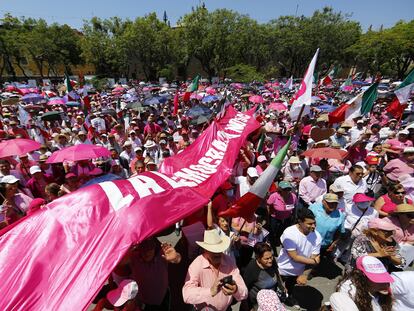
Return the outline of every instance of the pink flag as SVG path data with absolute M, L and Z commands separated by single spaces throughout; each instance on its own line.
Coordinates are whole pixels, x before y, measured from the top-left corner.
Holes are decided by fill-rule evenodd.
M 86 310 L 114 268 L 133 243 L 139 242 L 171 225 L 194 212 L 206 204 L 215 191 L 229 176 L 240 149 L 248 135 L 261 125 L 252 117 L 253 112 L 241 113 L 229 107 L 226 115 L 218 122 L 213 122 L 205 132 L 181 154 L 165 160 L 160 172 L 148 172 L 133 178 L 108 182 L 90 186 L 59 198 L 13 226 L 3 231 L 0 240 L 0 270 L 1 276 L 0 289 L 1 293 L 0 310 Z

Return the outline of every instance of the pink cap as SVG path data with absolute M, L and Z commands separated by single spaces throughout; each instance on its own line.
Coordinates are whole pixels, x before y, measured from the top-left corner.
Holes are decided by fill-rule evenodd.
M 374 219 L 370 219 L 368 225 L 369 228 L 374 228 L 387 231 L 393 231 L 397 228 L 391 223 L 390 223 L 384 219 L 378 218 L 372 218 Z
M 374 257 L 370 256 L 362 256 L 357 259 L 356 265 L 357 269 L 363 272 L 369 280 L 375 283 L 391 283 L 394 281 L 390 274 L 389 274 L 384 266 L 381 261 Z
M 257 162 L 260 162 L 258 163 L 263 162 L 267 162 L 267 160 L 266 156 L 262 155 L 261 155 L 257 158 Z
M 356 193 L 353 197 L 353 202 L 358 203 L 363 202 L 367 202 L 374 201 L 375 199 L 366 195 L 362 193 Z
M 108 291 L 107 298 L 108 300 L 113 306 L 118 307 L 122 306 L 124 304 L 129 300 L 135 298 L 138 292 L 138 286 L 136 282 L 135 281 L 128 279 L 124 279 L 119 285 L 119 287 L 109 292 Z

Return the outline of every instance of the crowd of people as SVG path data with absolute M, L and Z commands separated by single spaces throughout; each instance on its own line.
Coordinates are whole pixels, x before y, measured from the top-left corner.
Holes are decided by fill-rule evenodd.
M 396 119 L 387 109 L 390 103 L 388 97 L 378 98 L 370 114 L 334 124 L 330 123 L 326 107 L 334 107 L 363 91 L 356 85 L 352 90 L 340 91 L 338 80 L 328 87 L 316 89 L 310 113 L 303 116 L 295 133 L 295 122 L 289 117 L 289 106 L 295 91 L 284 88 L 283 83 L 274 81 L 264 84 L 257 83 L 245 84 L 225 82 L 201 84 L 188 101 L 179 98 L 176 84 L 158 85 L 134 82 L 98 92 L 83 86 L 74 87 L 83 98 L 74 102 L 66 100 L 58 104 L 48 104 L 48 97 L 60 95 L 57 86 L 33 89 L 36 100 L 26 101 L 18 88 L 5 84 L 1 97 L 0 140 L 32 139 L 42 145 L 37 150 L 0 158 L 0 229 L 4 229 L 32 214 L 54 200 L 95 182 L 108 180 L 131 178 L 146 171 L 156 171 L 165 159 L 183 152 L 213 121 L 225 102 L 241 112 L 256 106 L 255 119 L 262 124 L 245 142 L 234 165 L 232 175 L 219 187 L 207 206 L 176 224 L 172 230 L 181 238 L 175 247 L 154 236 L 132 247 L 115 269 L 95 300 L 94 310 L 208 310 L 227 311 L 240 300 L 240 310 L 285 310 L 285 306 L 313 310 L 414 310 L 414 298 L 409 289 L 414 284 L 413 271 L 408 271 L 414 256 L 414 123 L 410 123 L 410 110 Z M 251 218 L 227 218 L 220 215 L 246 194 L 290 136 L 294 138 L 287 156 L 265 199 Z M 310 279 L 322 275 L 322 267 L 343 269 L 341 279 L 334 294 L 325 298 L 330 304 L 306 307 L 307 301 L 315 298 L 301 294 Z M 47 163 L 54 152 L 79 144 L 103 146 L 110 151 L 110 156 L 59 163 Z M 193 244 L 186 237 L 186 228 L 197 228 L 202 237 Z M 325 156 L 311 157 L 305 153 L 320 148 L 333 152 Z

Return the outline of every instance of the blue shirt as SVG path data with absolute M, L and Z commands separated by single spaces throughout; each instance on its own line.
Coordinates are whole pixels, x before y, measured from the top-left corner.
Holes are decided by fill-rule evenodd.
M 329 214 L 327 214 L 324 207 L 322 202 L 318 202 L 320 203 L 315 203 L 309 206 L 309 208 L 315 216 L 316 224 L 316 231 L 318 231 L 322 237 L 321 247 L 326 247 L 330 245 L 333 241 L 334 236 L 337 231 L 344 233 L 345 231 L 344 227 L 344 223 L 345 215 L 338 210 L 336 210 Z

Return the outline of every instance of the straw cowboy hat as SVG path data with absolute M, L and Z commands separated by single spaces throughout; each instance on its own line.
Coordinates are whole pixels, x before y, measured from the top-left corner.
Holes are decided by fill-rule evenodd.
M 197 245 L 206 250 L 213 253 L 221 253 L 228 249 L 230 245 L 230 239 L 228 236 L 224 235 L 219 235 L 218 231 L 215 229 L 211 229 L 213 230 L 205 230 L 204 235 L 204 241 L 200 242 L 201 241 L 196 241 Z
M 414 205 L 408 204 L 400 204 L 398 205 L 397 205 L 395 210 L 394 210 L 392 214 L 405 213 L 414 213 Z

